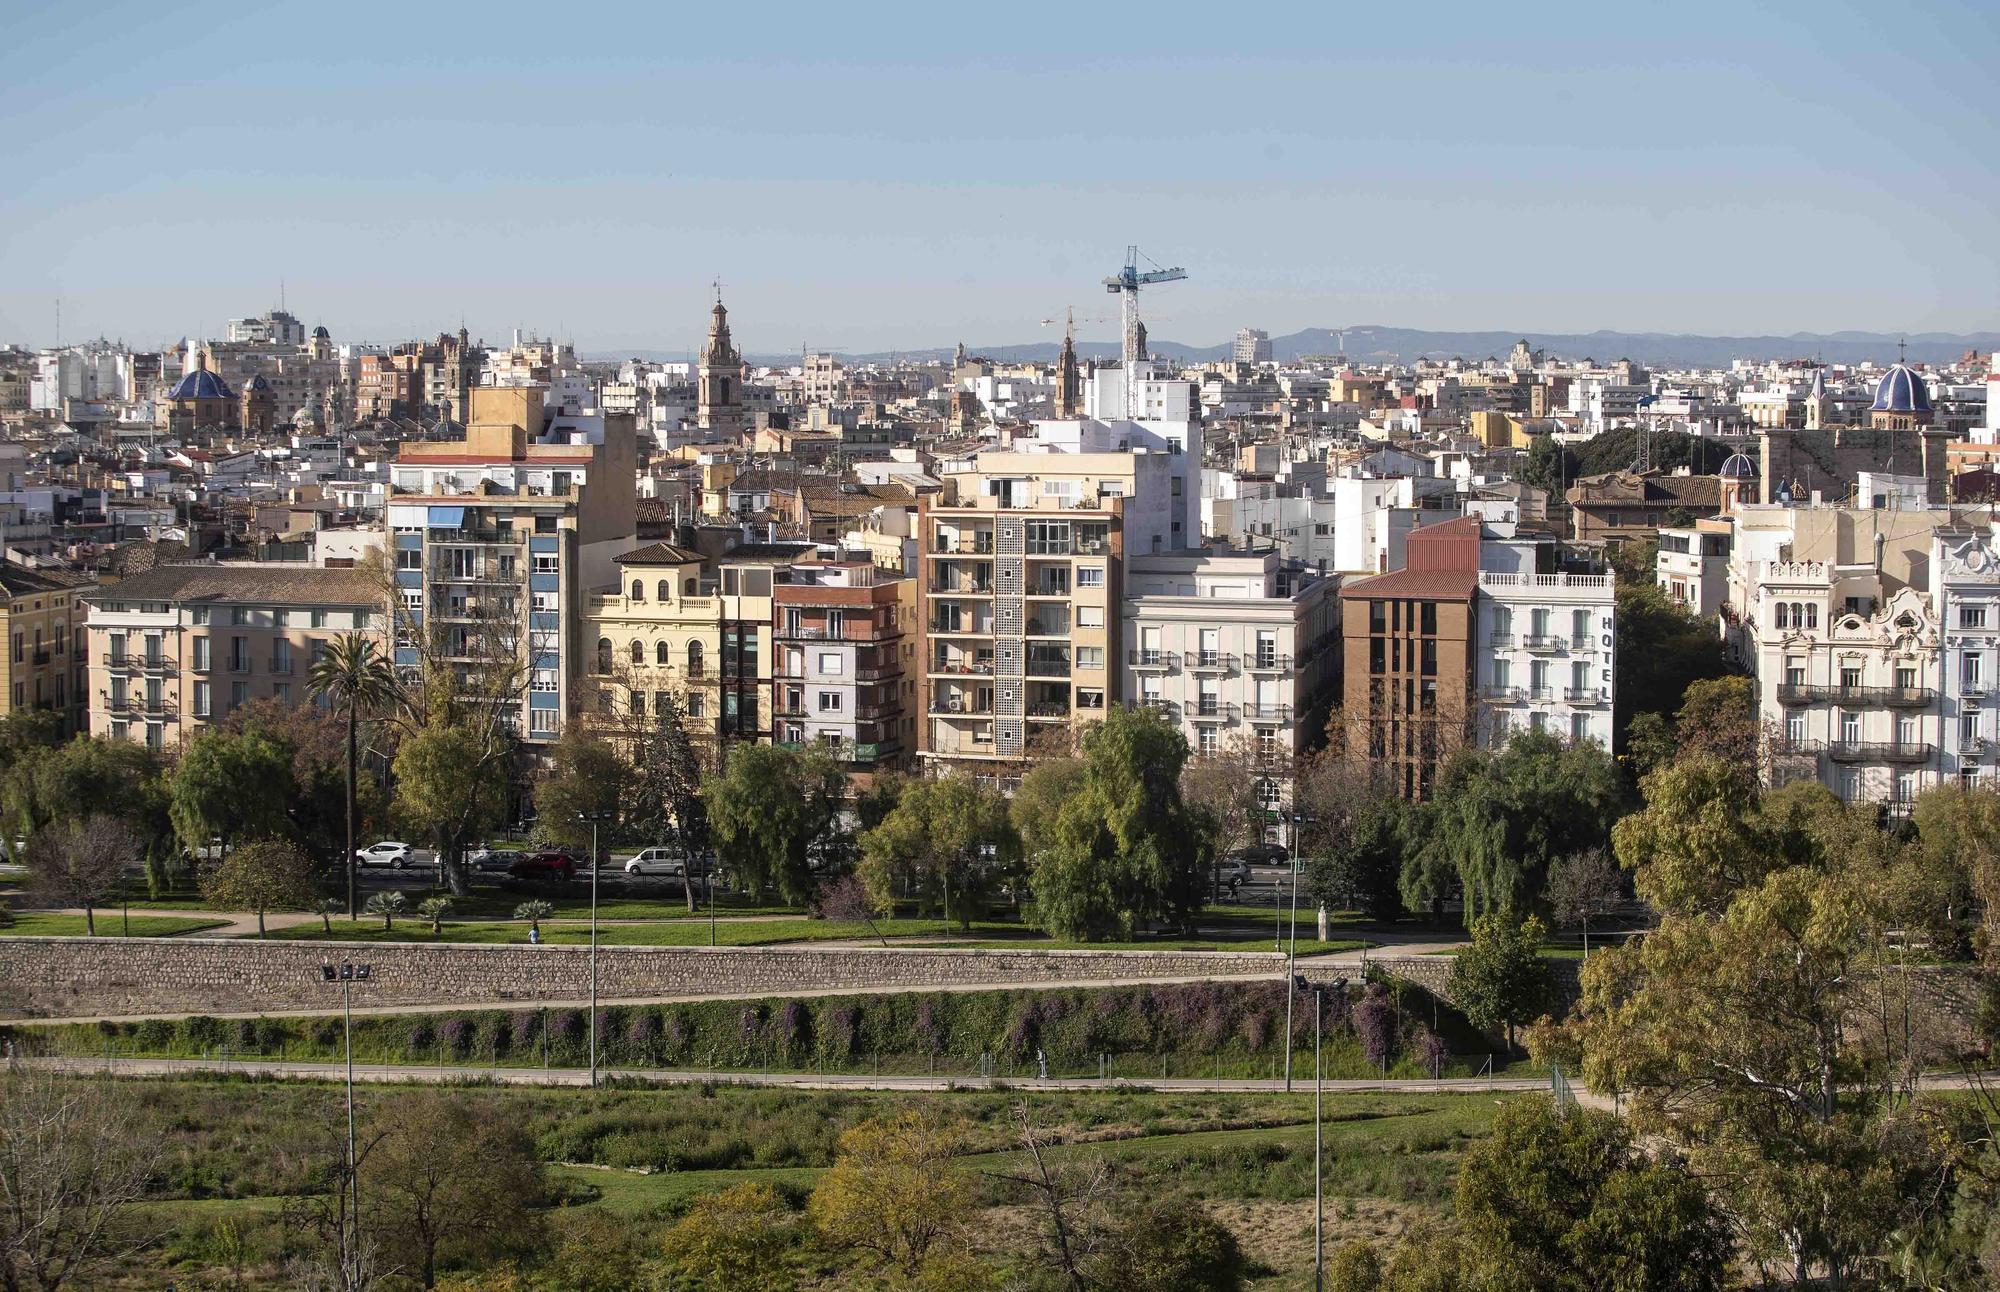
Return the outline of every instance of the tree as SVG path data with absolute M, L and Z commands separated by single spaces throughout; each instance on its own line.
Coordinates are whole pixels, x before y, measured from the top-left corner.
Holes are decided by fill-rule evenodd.
M 594 838 L 590 818 L 615 819 L 633 776 L 630 768 L 610 743 L 573 723 L 550 752 L 548 765 L 535 790 L 541 831 L 550 841 L 580 846 L 587 846 Z
M 62 905 L 83 908 L 88 936 L 95 936 L 94 910 L 119 888 L 128 869 L 137 863 L 140 853 L 138 841 L 128 826 L 111 816 L 100 814 L 81 819 L 52 822 L 39 830 L 30 839 L 26 853 L 29 883 L 34 892 Z
M 1346 739 L 1327 746 L 1302 763 L 1294 790 L 1296 806 L 1311 822 L 1297 833 L 1297 848 L 1305 868 L 1306 883 L 1315 901 L 1324 906 L 1357 905 L 1371 920 L 1397 920 L 1405 911 L 1399 884 L 1406 857 L 1421 845 L 1419 811 L 1396 793 L 1387 769 L 1379 763 L 1354 756 Z
M 870 1252 L 881 1264 L 907 1278 L 917 1275 L 934 1249 L 949 1242 L 970 1219 L 972 1198 L 971 1181 L 953 1160 L 961 1140 L 955 1128 L 930 1109 L 916 1109 L 885 1119 L 872 1119 L 857 1124 L 841 1134 L 839 1155 L 814 1189 L 807 1210 L 820 1236 L 836 1247 Z
M 346 735 L 345 801 L 344 808 L 347 909 L 350 920 L 357 917 L 355 872 L 358 756 L 358 732 L 362 715 L 387 709 L 396 697 L 396 679 L 390 663 L 377 652 L 374 640 L 355 632 L 334 639 L 312 664 L 307 677 L 307 694 L 344 712 Z
M 892 904 L 881 904 L 858 875 L 846 875 L 822 884 L 816 896 L 816 909 L 819 917 L 830 922 L 865 923 L 885 947 L 889 944 L 876 922 L 878 917 L 893 909 Z
M 1192 1200 L 1154 1198 L 1121 1212 L 1088 1264 L 1090 1287 L 1107 1292 L 1235 1292 L 1242 1287 L 1247 1264 L 1235 1236 L 1200 1204 Z
M 432 896 L 419 903 L 417 910 L 419 916 L 429 922 L 431 931 L 434 936 L 442 934 L 441 923 L 452 908 L 452 902 L 450 898 L 442 896 Z
M 1459 875 L 1468 919 L 1489 910 L 1524 915 L 1542 908 L 1548 869 L 1554 859 L 1606 843 L 1606 824 L 1615 817 L 1624 797 L 1624 782 L 1608 753 L 1594 744 L 1568 746 L 1547 732 L 1526 730 L 1497 752 L 1461 751 L 1442 769 L 1433 800 L 1425 848 L 1451 863 Z
M 512 1119 L 490 1115 L 492 1111 L 464 1094 L 413 1090 L 384 1105 L 373 1131 L 380 1138 L 368 1160 L 363 1199 L 370 1207 L 370 1227 L 386 1251 L 402 1250 L 425 1288 L 435 1286 L 438 1263 L 471 1260 L 531 1245 L 540 1227 L 537 1207 L 545 1192 L 544 1174 L 529 1135 Z
M 1615 619 L 1618 647 L 1614 665 L 1616 690 L 1620 700 L 1620 725 L 1614 736 L 1614 749 L 1626 751 L 1630 723 L 1640 713 L 1677 710 L 1692 683 L 1702 679 L 1723 677 L 1731 671 L 1720 638 L 1713 628 L 1687 613 L 1658 585 L 1649 559 L 1642 573 L 1620 576 L 1615 593 Z
M 481 722 L 459 716 L 453 705 L 442 704 L 432 707 L 433 718 L 404 736 L 393 763 L 397 807 L 414 830 L 430 838 L 436 848 L 442 870 L 455 896 L 467 894 L 463 863 L 465 851 L 472 839 L 499 818 L 507 782 L 500 772 L 507 758 L 497 749 L 502 737 L 489 734 Z
M 677 846 L 690 865 L 682 885 L 688 911 L 695 912 L 694 863 L 711 847 L 712 835 L 700 788 L 708 759 L 688 733 L 679 694 L 660 692 L 652 725 L 642 727 L 633 740 L 633 774 L 625 810 L 628 824 L 656 843 Z
M 5 771 L 3 785 L 6 814 L 16 834 L 26 838 L 51 821 L 76 819 L 97 812 L 107 812 L 127 822 L 142 841 L 150 871 L 156 864 L 163 873 L 179 852 L 168 816 L 157 763 L 151 751 L 136 742 L 79 736 L 69 742 L 31 757 L 21 757 Z
M 554 906 L 545 900 L 536 899 L 519 904 L 514 911 L 514 919 L 530 921 L 532 935 L 539 936 L 541 922 L 554 916 Z
M 345 904 L 337 898 L 322 897 L 314 899 L 307 907 L 309 913 L 319 916 L 322 920 L 323 933 L 330 936 L 332 932 L 331 915 L 346 910 Z
M 1199 907 L 1209 845 L 1198 816 L 1180 799 L 1179 776 L 1189 754 L 1185 738 L 1158 711 L 1114 708 L 1084 734 L 1081 787 L 1061 804 L 1049 843 L 1032 862 L 1038 922 L 1057 937 L 1094 940 L 1116 935 L 1129 937 L 1140 922 L 1157 919 L 1179 928 L 1189 928 Z
M 1017 847 L 1005 796 L 965 776 L 952 775 L 909 783 L 882 823 L 861 836 L 862 859 L 859 874 L 879 910 L 892 906 L 898 881 L 908 878 L 928 905 L 969 928 L 975 915 L 983 915 L 1005 860 Z
M 668 1266 L 704 1292 L 781 1292 L 798 1286 L 789 1262 L 797 1224 L 774 1188 L 764 1183 L 748 1183 L 698 1197 L 665 1236 L 663 1247 Z
M 287 808 L 295 791 L 292 769 L 292 750 L 288 744 L 260 730 L 236 732 L 208 728 L 189 742 L 169 779 L 170 818 L 185 849 L 196 854 L 217 839 L 224 855 L 238 838 L 277 838 L 290 832 Z
M 297 846 L 283 840 L 261 839 L 235 847 L 202 876 L 203 898 L 217 909 L 256 912 L 259 937 L 265 936 L 265 914 L 271 910 L 301 910 L 309 908 L 317 896 L 311 862 Z
M 1700 1182 L 1679 1166 L 1652 1162 L 1616 1116 L 1579 1108 L 1558 1111 L 1547 1098 L 1522 1098 L 1502 1105 L 1492 1134 L 1468 1148 L 1456 1185 L 1454 1216 L 1473 1258 L 1468 1286 L 1539 1292 L 1704 1292 L 1729 1286 L 1732 1244 L 1725 1223 Z
M 1635 873 L 1637 894 L 1660 911 L 1721 911 L 1733 893 L 1756 882 L 1784 860 L 1758 826 L 1753 788 L 1736 768 L 1711 757 L 1696 756 L 1661 767 L 1642 781 L 1645 809 L 1624 817 L 1612 829 L 1612 840 L 1618 863 Z
M 1010 801 L 1010 815 L 1030 862 L 1054 842 L 1054 824 L 1064 803 L 1083 789 L 1087 770 L 1081 758 L 1065 757 L 1048 760 L 1035 765 L 1023 776 L 1021 784 Z
M 1540 954 L 1547 929 L 1536 916 L 1517 922 L 1502 913 L 1489 913 L 1473 920 L 1471 945 L 1455 956 L 1449 979 L 1450 999 L 1481 1029 L 1504 1028 L 1508 1050 L 1514 1049 L 1516 1027 L 1540 1016 L 1548 996 L 1548 976 Z
M 1522 482 L 1545 491 L 1555 500 L 1561 500 L 1570 484 L 1578 478 L 1577 457 L 1565 446 L 1559 443 L 1552 434 L 1534 434 L 1531 439 L 1526 458 L 1519 471 L 1518 477 Z
M 1756 711 L 1756 682 L 1749 677 L 1728 676 L 1698 679 L 1689 684 L 1674 722 L 1677 753 L 1682 756 L 1708 755 L 1754 771 L 1759 751 L 1759 728 Z
M 1930 911 L 1928 921 L 1940 936 L 1955 938 L 1959 912 L 1976 901 L 1983 923 L 1982 949 L 1989 966 L 2000 963 L 2000 794 L 1946 783 L 1920 794 L 1911 812 L 1917 829 L 1920 851 L 1936 881 L 1933 891 L 1944 909 Z
M 145 1246 L 153 1236 L 136 1222 L 134 1206 L 144 1199 L 152 1175 L 164 1167 L 164 1141 L 150 1121 L 134 1116 L 134 1102 L 112 1082 L 31 1069 L 0 1070 L 0 1288 L 54 1292 L 67 1285 L 82 1285 L 99 1267 L 113 1268 L 127 1255 Z
M 1239 733 L 1221 744 L 1216 752 L 1190 757 L 1181 774 L 1182 800 L 1201 813 L 1209 838 L 1209 845 L 1215 859 L 1210 897 L 1218 901 L 1221 895 L 1221 860 L 1261 840 L 1265 809 L 1259 786 L 1272 771 L 1249 736 Z
M 1558 926 L 1581 926 L 1585 952 L 1587 956 L 1590 919 L 1609 915 L 1617 910 L 1624 896 L 1624 877 L 1618 866 L 1602 848 L 1595 848 L 1558 859 L 1550 873 L 1547 892 L 1549 904 Z
M 365 913 L 382 916 L 384 932 L 391 931 L 393 926 L 393 918 L 404 912 L 406 901 L 404 894 L 398 890 L 377 891 L 369 897 L 364 907 Z
M 814 890 L 813 860 L 835 843 L 845 779 L 838 764 L 817 751 L 801 752 L 770 746 L 739 744 L 732 748 L 720 774 L 704 778 L 702 798 L 723 858 L 739 885 L 756 892 L 774 885 L 787 903 L 805 904 Z

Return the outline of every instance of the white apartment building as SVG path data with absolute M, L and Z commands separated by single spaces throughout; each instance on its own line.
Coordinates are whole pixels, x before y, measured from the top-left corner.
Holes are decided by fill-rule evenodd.
M 1502 747 L 1517 730 L 1546 730 L 1572 743 L 1596 742 L 1607 749 L 1611 747 L 1614 696 L 1615 582 L 1611 575 L 1540 574 L 1528 569 L 1480 569 L 1475 609 L 1473 650 L 1478 693 L 1485 719 L 1480 732 L 1489 747 Z M 1481 543 L 1482 567 L 1492 555 L 1510 550 L 1508 544 Z
M 1655 580 L 1674 602 L 1689 613 L 1705 620 L 1712 619 L 1725 601 L 1727 590 L 1727 570 L 1732 535 L 1726 522 L 1709 521 L 1687 528 L 1663 527 L 1659 532 Z
M 1941 710 L 1939 726 L 1942 732 L 1938 775 L 1992 788 L 2000 787 L 2000 692 L 1995 676 L 2000 674 L 2000 522 L 1987 522 L 1936 534 L 1930 565 L 1932 598 L 1939 609 L 1942 654 L 1937 671 Z
M 1338 582 L 1285 561 L 1276 551 L 1242 552 L 1215 550 L 1135 557 L 1128 562 L 1121 635 L 1128 644 L 1119 697 L 1126 703 L 1159 709 L 1175 722 L 1197 754 L 1220 754 L 1233 746 L 1256 755 L 1260 763 L 1259 793 L 1267 808 L 1275 811 L 1288 802 L 1294 759 L 1323 726 L 1338 660 L 1339 607 L 1330 593 Z

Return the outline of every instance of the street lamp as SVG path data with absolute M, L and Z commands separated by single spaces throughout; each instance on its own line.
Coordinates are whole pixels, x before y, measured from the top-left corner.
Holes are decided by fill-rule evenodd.
M 589 1017 L 588 1040 L 589 1062 L 589 1085 L 594 1089 L 597 1084 L 598 1056 L 597 1052 L 598 918 L 598 877 L 599 873 L 598 832 L 600 823 L 615 818 L 615 813 L 608 811 L 578 813 L 578 820 L 589 824 L 591 832 L 591 890 L 589 960 Z
M 339 964 L 323 963 L 321 969 L 323 982 L 339 982 L 342 988 L 347 1130 L 346 1153 L 346 1179 L 353 1239 L 348 1250 L 350 1256 L 358 1260 L 359 1233 L 358 1208 L 358 1164 L 356 1160 L 356 1126 L 354 1096 L 351 1019 L 351 988 L 354 981 L 370 981 L 371 965 L 344 962 Z
M 1301 839 L 1304 826 L 1314 820 L 1306 813 L 1294 811 L 1286 814 L 1286 818 L 1292 825 L 1291 885 L 1290 940 L 1287 968 L 1287 987 L 1284 1074 L 1285 1090 L 1288 1094 L 1292 1089 L 1292 1032 L 1296 983 L 1296 925 L 1299 879 L 1302 852 Z
M 1323 1064 L 1321 1056 L 1321 1040 L 1323 1011 L 1321 1007 L 1321 988 L 1314 988 L 1315 1014 L 1315 1221 L 1314 1226 L 1315 1292 L 1323 1292 Z

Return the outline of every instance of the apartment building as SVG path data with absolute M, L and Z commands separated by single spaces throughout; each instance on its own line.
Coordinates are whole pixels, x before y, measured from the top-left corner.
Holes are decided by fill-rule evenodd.
M 1929 568 L 1931 597 L 1938 608 L 1941 656 L 1935 674 L 1939 691 L 1941 739 L 1937 775 L 1988 788 L 2000 788 L 2000 672 L 2000 524 L 1987 515 L 1979 520 L 1969 518 L 1935 535 Z
M 1216 755 L 1235 748 L 1253 754 L 1260 766 L 1259 794 L 1272 812 L 1288 804 L 1295 760 L 1322 731 L 1339 662 L 1336 581 L 1284 560 L 1277 552 L 1195 551 L 1134 557 L 1127 562 L 1120 634 L 1126 645 L 1119 699 L 1159 710 L 1175 722 L 1197 754 Z
M 771 717 L 774 743 L 787 747 L 820 746 L 860 775 L 898 766 L 915 735 L 914 719 L 907 714 L 906 700 L 914 698 L 914 684 L 906 684 L 906 663 L 914 663 L 915 580 L 891 576 L 865 560 L 793 564 L 773 587 L 773 659 Z
M 0 714 L 25 709 L 49 709 L 61 715 L 65 735 L 85 730 L 86 657 L 83 627 L 87 613 L 81 586 L 11 562 L 0 562 L 0 608 L 4 608 L 5 622 L 0 628 L 8 647 L 0 660 Z
M 1656 581 L 1677 606 L 1702 619 L 1710 621 L 1724 603 L 1727 590 L 1727 572 L 1732 530 L 1728 521 L 1720 518 L 1699 522 L 1693 527 L 1661 527 L 1656 559 Z
M 1549 731 L 1575 744 L 1594 741 L 1608 750 L 1611 746 L 1615 634 L 1615 593 L 1613 576 L 1552 573 L 1517 568 L 1509 570 L 1482 569 L 1477 576 L 1474 652 L 1479 702 L 1485 718 L 1475 732 L 1489 748 L 1503 747 L 1517 730 Z
M 721 636 L 721 606 L 713 580 L 705 578 L 700 554 L 665 543 L 656 543 L 615 557 L 617 583 L 590 593 L 584 610 L 584 639 L 594 643 L 587 670 L 598 695 L 585 706 L 608 718 L 638 719 L 663 713 L 670 697 L 677 696 L 688 732 L 712 737 L 719 731 L 720 711 L 717 690 Z
M 139 741 L 154 749 L 173 748 L 252 701 L 304 703 L 310 665 L 333 638 L 351 632 L 383 632 L 387 623 L 384 591 L 373 571 L 272 563 L 196 563 L 160 566 L 80 594 L 86 604 L 88 637 L 87 728 L 91 735 Z
M 418 669 L 428 662 L 466 674 L 500 656 L 524 669 L 528 684 L 519 700 L 506 700 L 515 729 L 533 746 L 557 740 L 582 678 L 584 590 L 616 582 L 616 556 L 633 548 L 636 530 L 636 432 L 629 419 L 547 411 L 541 386 L 475 387 L 469 392 L 467 429 L 463 440 L 405 442 L 392 468 L 387 521 L 398 589 L 396 659 L 399 669 Z
M 806 542 L 745 543 L 728 551 L 716 562 L 719 642 L 718 679 L 720 714 L 719 733 L 724 740 L 770 743 L 774 737 L 770 706 L 776 669 L 775 632 L 776 589 L 796 562 L 812 559 L 816 548 Z

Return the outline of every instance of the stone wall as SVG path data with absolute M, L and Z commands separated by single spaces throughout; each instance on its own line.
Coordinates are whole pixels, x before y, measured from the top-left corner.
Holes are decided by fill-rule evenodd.
M 589 948 L 563 945 L 381 944 L 205 939 L 89 939 L 0 937 L 0 1018 L 305 1011 L 339 1007 L 339 988 L 323 980 L 322 965 L 344 961 L 369 965 L 369 980 L 353 985 L 354 1007 L 498 1004 L 520 1001 L 580 1001 L 589 995 Z M 854 991 L 1271 977 L 1283 973 L 1283 956 L 1269 952 L 982 950 L 898 948 L 813 948 L 614 947 L 598 949 L 598 997 L 607 1000 Z

